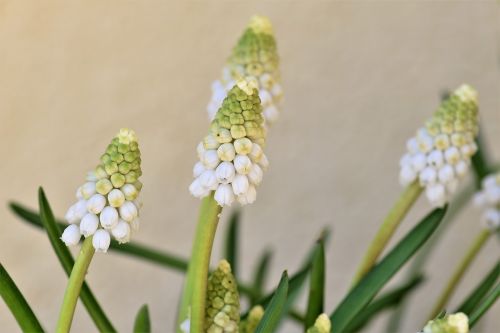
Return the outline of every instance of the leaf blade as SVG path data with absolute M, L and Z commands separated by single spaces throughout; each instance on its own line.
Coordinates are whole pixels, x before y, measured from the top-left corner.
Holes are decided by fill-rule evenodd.
M 325 252 L 323 239 L 319 239 L 314 252 L 311 266 L 308 301 L 304 324 L 304 330 L 306 330 L 310 327 L 313 326 L 316 319 L 323 312 L 324 302 L 325 272 Z
M 149 333 L 151 332 L 151 328 L 149 312 L 147 304 L 144 304 L 139 310 L 135 318 L 133 333 Z
M 496 301 L 500 295 L 500 283 L 498 283 L 495 287 L 486 297 L 483 301 L 474 312 L 470 315 L 469 320 L 469 327 L 470 329 L 474 326 Z
M 231 215 L 229 223 L 225 237 L 224 246 L 224 258 L 230 263 L 233 274 L 236 278 L 238 275 L 238 261 L 239 251 L 238 247 L 239 241 L 239 235 L 240 217 L 241 215 L 239 210 L 235 210 Z
M 281 278 L 278 286 L 273 296 L 265 310 L 264 314 L 257 327 L 254 333 L 271 333 L 275 331 L 285 311 L 287 299 L 289 283 L 288 276 L 285 270 Z

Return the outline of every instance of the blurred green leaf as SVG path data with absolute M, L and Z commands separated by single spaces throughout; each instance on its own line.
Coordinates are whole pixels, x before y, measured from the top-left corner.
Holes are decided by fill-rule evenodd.
M 231 215 L 225 239 L 224 246 L 224 258 L 230 263 L 233 274 L 236 278 L 238 275 L 238 257 L 239 255 L 238 248 L 239 240 L 238 242 L 239 235 L 239 231 L 240 211 L 236 209 Z
M 488 156 L 484 141 L 482 135 L 482 131 L 479 131 L 476 142 L 478 148 L 476 153 L 472 157 L 472 164 L 474 172 L 476 176 L 476 187 L 480 189 L 482 179 L 483 179 L 492 171 L 489 165 Z
M 406 262 L 426 241 L 432 234 L 438 226 L 445 214 L 447 208 L 435 210 L 428 215 L 401 240 L 358 284 L 353 287 L 340 304 L 330 316 L 333 326 L 333 333 L 344 332 L 346 328 L 351 322 L 375 296 L 392 277 Z
M 40 219 L 47 232 L 51 244 L 65 272 L 69 277 L 74 264 L 74 260 L 65 244 L 60 239 L 61 231 L 56 223 L 55 219 L 42 187 L 39 187 L 39 199 Z M 84 282 L 81 289 L 80 296 L 82 301 L 97 327 L 101 332 L 114 332 L 116 331 L 97 301 L 87 284 Z
M 264 293 L 265 283 L 268 276 L 269 270 L 269 266 L 272 255 L 272 251 L 265 251 L 258 261 L 257 267 L 254 274 L 253 283 L 254 295 L 250 298 L 251 306 L 257 305 L 257 303 L 262 297 Z
M 498 262 L 493 268 L 471 293 L 463 302 L 458 308 L 456 312 L 462 312 L 468 315 L 470 315 L 484 297 L 497 281 L 500 274 L 500 262 Z
M 496 301 L 500 295 L 500 283 L 498 283 L 495 287 L 478 306 L 477 309 L 472 312 L 469 318 L 469 325 L 470 329 L 471 329 L 489 309 Z
M 255 333 L 271 333 L 275 332 L 283 315 L 286 311 L 286 306 L 289 283 L 288 276 L 286 271 L 283 272 L 280 282 L 273 296 L 265 310 L 264 314 L 255 331 Z
M 136 333 L 150 333 L 151 331 L 150 319 L 148 307 L 145 303 L 139 310 L 137 314 L 135 319 L 133 332 Z
M 399 305 L 401 301 L 419 286 L 422 282 L 424 280 L 422 276 L 419 276 L 402 286 L 386 292 L 366 306 L 348 325 L 345 330 L 347 332 L 357 332 L 363 328 L 373 319 L 379 314 L 385 310 Z
M 313 326 L 316 319 L 323 312 L 324 302 L 325 271 L 325 252 L 323 239 L 319 239 L 315 247 L 314 253 L 312 257 L 311 269 L 309 281 L 309 290 L 308 301 L 304 324 L 304 330 L 306 331 L 309 327 Z
M 0 294 L 11 311 L 23 332 L 43 332 L 44 330 L 24 297 L 2 264 L 0 262 Z

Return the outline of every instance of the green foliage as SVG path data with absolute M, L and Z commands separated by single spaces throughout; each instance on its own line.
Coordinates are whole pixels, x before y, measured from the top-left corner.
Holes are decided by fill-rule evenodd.
M 286 307 L 288 291 L 289 291 L 289 281 L 288 276 L 286 271 L 283 272 L 280 282 L 274 294 L 266 308 L 264 314 L 255 331 L 255 333 L 273 333 L 277 328 L 283 316 Z
M 323 312 L 324 302 L 325 272 L 325 256 L 324 241 L 321 237 L 317 243 L 312 257 L 311 270 L 309 282 L 309 291 L 307 308 L 304 323 L 304 328 L 306 331 L 309 327 L 313 326 L 316 319 Z
M 151 328 L 149 312 L 148 307 L 145 303 L 139 310 L 135 318 L 133 333 L 149 333 L 151 332 Z

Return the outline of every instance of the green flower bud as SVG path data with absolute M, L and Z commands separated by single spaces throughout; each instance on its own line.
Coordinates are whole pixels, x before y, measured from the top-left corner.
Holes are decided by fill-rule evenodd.
M 330 333 L 331 329 L 331 323 L 329 318 L 328 315 L 327 315 L 323 313 L 317 318 L 313 326 L 307 330 L 307 333 Z
M 240 317 L 239 312 L 239 298 L 236 281 L 231 272 L 230 264 L 225 260 L 222 260 L 215 271 L 211 274 L 208 280 L 205 325 L 205 332 L 237 332 Z
M 468 317 L 463 313 L 457 313 L 455 314 L 446 315 L 442 318 L 432 320 L 427 323 L 422 332 L 425 333 L 469 333 L 469 328 Z
M 252 307 L 246 319 L 241 321 L 239 327 L 239 333 L 254 333 L 254 332 L 263 316 L 264 312 L 264 309 L 259 305 Z

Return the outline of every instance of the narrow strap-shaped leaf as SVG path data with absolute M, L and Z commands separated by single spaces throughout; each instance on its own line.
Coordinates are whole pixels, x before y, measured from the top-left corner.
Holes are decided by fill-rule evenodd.
M 485 296 L 497 281 L 500 274 L 500 260 L 487 275 L 467 297 L 457 309 L 455 312 L 462 312 L 468 315 L 470 315 L 480 302 Z
M 156 250 L 152 248 L 135 242 L 131 242 L 123 244 L 119 244 L 113 240 L 110 246 L 111 250 L 134 256 L 138 258 L 142 259 L 183 272 L 186 272 L 188 263 L 187 259 L 174 255 Z M 10 207 L 13 212 L 25 221 L 37 227 L 44 228 L 42 222 L 38 213 L 23 206 L 17 203 L 10 203 Z M 67 225 L 61 221 L 56 222 L 58 230 L 62 232 Z
M 333 333 L 345 332 L 346 328 L 350 323 L 376 295 L 391 278 L 404 264 L 425 242 L 432 234 L 438 226 L 445 214 L 447 208 L 435 210 L 428 215 L 401 240 L 358 284 L 356 284 L 330 316 L 333 327 Z
M 150 319 L 148 307 L 145 303 L 139 310 L 135 318 L 133 333 L 150 333 L 151 331 Z
M 275 332 L 283 315 L 285 311 L 286 304 L 288 292 L 289 284 L 288 276 L 286 270 L 282 275 L 281 279 L 276 291 L 265 310 L 264 314 L 255 331 L 255 333 L 271 333 Z
M 304 330 L 306 331 L 309 327 L 313 326 L 317 317 L 323 312 L 324 302 L 325 269 L 325 254 L 324 243 L 322 239 L 317 241 L 312 261 L 309 282 L 309 290 L 308 301 L 304 324 Z
M 496 301 L 500 295 L 500 283 L 498 283 L 495 287 L 486 297 L 481 303 L 476 310 L 474 310 L 469 319 L 469 325 L 471 329 Z
M 476 183 L 478 188 L 480 188 L 482 179 L 486 177 L 491 171 L 489 165 L 488 156 L 484 141 L 482 136 L 482 132 L 480 130 L 477 136 L 476 143 L 478 148 L 476 152 L 472 157 L 472 164 L 474 172 L 476 176 Z
M 269 271 L 269 266 L 271 259 L 272 255 L 272 251 L 265 251 L 260 258 L 256 267 L 257 267 L 254 274 L 253 283 L 253 287 L 254 293 L 250 300 L 251 304 L 251 307 L 257 304 L 258 301 L 263 297 L 264 291 L 265 283 L 267 279 Z
M 46 230 L 52 246 L 65 272 L 69 277 L 74 264 L 74 260 L 66 246 L 59 238 L 61 234 L 56 222 L 48 201 L 42 188 L 39 188 L 39 198 L 40 218 Z M 82 301 L 100 332 L 114 332 L 116 331 L 97 301 L 87 284 L 84 282 L 81 289 L 80 296 Z
M 346 332 L 357 332 L 367 325 L 370 321 L 383 311 L 396 306 L 421 284 L 424 279 L 421 275 L 417 277 L 405 284 L 392 290 L 386 292 L 374 300 L 359 313 L 350 323 L 346 329 Z
M 234 276 L 237 277 L 238 275 L 238 259 L 239 253 L 238 248 L 239 240 L 238 242 L 239 235 L 240 215 L 241 215 L 239 210 L 235 210 L 231 215 L 229 223 L 225 237 L 224 246 L 224 258 L 229 262 Z
M 11 311 L 23 332 L 43 332 L 44 330 L 24 297 L 1 263 L 0 264 L 0 294 Z

